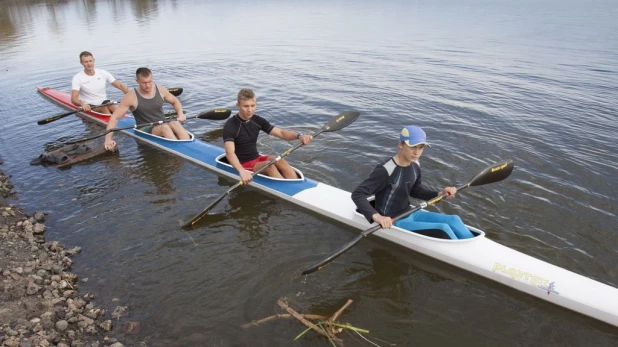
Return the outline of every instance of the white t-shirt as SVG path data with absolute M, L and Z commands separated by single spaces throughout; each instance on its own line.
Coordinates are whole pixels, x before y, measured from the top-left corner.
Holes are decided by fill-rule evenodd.
M 87 75 L 83 70 L 74 76 L 72 80 L 72 89 L 79 91 L 80 100 L 92 105 L 98 105 L 107 100 L 106 87 L 107 82 L 112 83 L 116 80 L 109 72 L 95 68 L 95 73 L 91 76 Z

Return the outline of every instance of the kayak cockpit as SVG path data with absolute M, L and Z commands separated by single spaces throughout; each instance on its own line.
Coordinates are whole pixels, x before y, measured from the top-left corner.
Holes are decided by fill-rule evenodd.
M 264 178 L 275 181 L 288 182 L 292 182 L 303 181 L 306 179 L 301 171 L 294 167 L 292 167 L 295 172 L 298 178 L 292 179 L 276 178 L 268 176 L 261 174 L 256 175 Z M 216 157 L 217 166 L 218 165 L 219 165 L 227 167 L 235 171 L 231 165 L 229 163 L 225 154 L 225 153 L 222 154 Z
M 194 134 L 188 131 L 186 132 L 190 135 L 190 139 L 186 139 L 182 140 L 178 139 L 170 139 L 148 133 L 138 129 L 133 129 L 135 133 L 136 134 L 140 136 L 148 138 L 148 137 L 153 138 L 157 138 L 165 141 L 172 142 L 193 142 L 195 139 Z
M 452 240 L 445 231 L 438 229 L 427 229 L 425 230 L 420 230 L 410 231 L 410 232 L 421 235 L 437 239 Z M 482 234 L 476 229 L 470 227 L 466 225 L 475 238 Z M 375 197 L 373 195 L 367 198 L 371 206 L 375 208 Z M 355 214 L 364 218 L 365 218 L 359 211 L 358 209 L 355 209 Z M 427 212 L 422 209 L 418 212 Z M 453 240 L 454 241 L 460 241 L 458 240 Z

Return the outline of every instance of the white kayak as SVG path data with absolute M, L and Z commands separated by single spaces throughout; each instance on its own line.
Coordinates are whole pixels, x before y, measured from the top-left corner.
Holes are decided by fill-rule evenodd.
M 394 227 L 387 230 L 379 229 L 374 235 L 402 246 L 445 262 L 544 300 L 602 321 L 618 327 L 618 289 L 514 250 L 488 239 L 482 230 L 470 227 L 476 237 L 469 239 L 455 240 L 439 239 Z M 293 180 L 283 180 L 257 175 L 251 185 L 266 192 L 361 230 L 371 227 L 364 217 L 355 212 L 356 208 L 351 199 L 351 193 L 326 184 L 314 181 L 304 176 L 297 170 L 300 178 Z M 122 132 L 170 153 L 177 155 L 221 175 L 237 180 L 238 176 L 233 168 L 222 160 L 225 156 L 222 148 L 193 138 L 186 141 L 171 141 L 130 129 Z M 71 103 L 69 94 L 51 89 L 38 87 L 39 92 L 61 105 L 71 109 L 77 109 Z M 92 112 L 79 112 L 80 117 L 105 125 L 110 117 Z M 128 116 L 118 121 L 118 128 L 135 124 L 134 119 Z

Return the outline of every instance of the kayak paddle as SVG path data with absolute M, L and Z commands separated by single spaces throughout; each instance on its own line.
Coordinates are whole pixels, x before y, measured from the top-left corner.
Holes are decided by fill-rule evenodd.
M 129 129 L 136 128 L 140 128 L 150 126 L 158 125 L 169 122 L 177 120 L 177 118 L 171 118 L 155 122 L 140 124 L 133 125 L 124 127 L 114 128 L 93 136 L 76 140 L 66 142 L 66 144 L 71 144 L 83 142 L 98 138 L 112 132 Z M 226 119 L 230 116 L 232 111 L 229 109 L 214 109 L 207 111 L 203 112 L 195 116 L 186 117 L 187 120 L 197 118 L 201 119 L 216 120 L 222 120 Z

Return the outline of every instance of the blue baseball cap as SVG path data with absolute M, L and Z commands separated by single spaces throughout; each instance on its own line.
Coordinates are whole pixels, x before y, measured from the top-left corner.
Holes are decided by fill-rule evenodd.
M 422 144 L 428 147 L 430 147 L 426 140 L 426 135 L 424 131 L 420 127 L 411 125 L 403 128 L 400 134 L 400 141 L 405 142 L 407 146 L 413 147 Z

